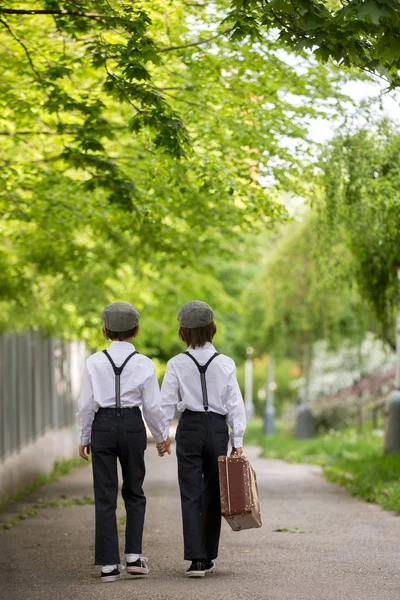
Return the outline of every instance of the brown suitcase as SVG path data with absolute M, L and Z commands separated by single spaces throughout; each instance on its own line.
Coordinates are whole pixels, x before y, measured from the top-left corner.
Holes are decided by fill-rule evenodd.
M 218 461 L 221 502 L 221 510 L 222 514 L 230 526 L 235 531 L 239 531 L 245 529 L 258 528 L 262 526 L 257 484 L 255 471 L 251 466 L 247 458 L 243 457 L 235 457 L 219 456 Z

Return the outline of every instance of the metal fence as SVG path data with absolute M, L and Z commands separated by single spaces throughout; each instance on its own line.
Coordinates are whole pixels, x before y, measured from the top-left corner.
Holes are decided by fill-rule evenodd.
M 5 461 L 7 457 L 33 442 L 50 430 L 57 430 L 74 423 L 77 402 L 86 352 L 85 344 L 81 342 L 68 342 L 52 338 L 44 338 L 37 331 L 24 334 L 7 333 L 0 336 L 0 463 Z

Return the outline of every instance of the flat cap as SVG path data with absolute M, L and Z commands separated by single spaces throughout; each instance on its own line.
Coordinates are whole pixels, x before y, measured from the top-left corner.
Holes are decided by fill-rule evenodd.
M 181 326 L 182 327 L 191 329 L 206 326 L 210 324 L 214 321 L 214 314 L 212 309 L 206 302 L 195 300 L 187 303 L 181 306 L 178 312 L 178 320 Z
M 116 332 L 124 332 L 134 328 L 138 325 L 139 321 L 140 315 L 136 308 L 131 304 L 124 302 L 116 302 L 105 307 L 102 314 L 104 325 L 109 331 Z

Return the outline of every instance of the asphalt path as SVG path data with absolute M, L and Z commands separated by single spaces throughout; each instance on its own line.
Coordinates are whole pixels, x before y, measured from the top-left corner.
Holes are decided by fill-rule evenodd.
M 147 473 L 145 486 L 147 511 L 144 540 L 144 555 L 149 559 L 150 573 L 146 577 L 134 578 L 125 573 L 120 581 L 106 584 L 99 582 L 99 568 L 93 567 L 94 507 L 85 503 L 92 495 L 91 467 L 85 467 L 33 493 L 19 505 L 0 515 L 0 523 L 14 518 L 38 503 L 47 506 L 54 502 L 60 506 L 43 508 L 0 535 L 0 598 L 7 600 L 143 600 L 262 600 L 400 600 L 400 519 L 392 514 L 348 496 L 342 488 L 325 480 L 317 467 L 287 464 L 281 461 L 260 459 L 256 448 L 247 448 L 247 454 L 256 470 L 262 507 L 263 527 L 258 530 L 232 532 L 227 524 L 223 524 L 217 572 L 197 580 L 184 578 L 184 571 L 188 564 L 184 562 L 175 455 L 159 458 L 153 445 L 147 451 Z M 120 500 L 118 510 L 121 552 L 123 548 L 123 504 Z

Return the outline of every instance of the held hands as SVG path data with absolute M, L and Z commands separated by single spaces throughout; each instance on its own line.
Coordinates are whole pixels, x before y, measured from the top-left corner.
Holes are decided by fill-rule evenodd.
M 166 440 L 164 442 L 156 444 L 157 451 L 159 456 L 162 457 L 167 453 L 167 454 L 171 454 L 171 440 L 169 436 L 168 436 Z
M 84 445 L 79 444 L 79 456 L 82 458 L 87 461 L 89 460 L 89 456 L 91 449 L 91 448 L 90 444 Z
M 238 458 L 242 457 L 243 453 L 243 449 L 242 447 L 236 448 L 232 447 L 232 450 L 230 456 L 233 457 L 238 457 Z

